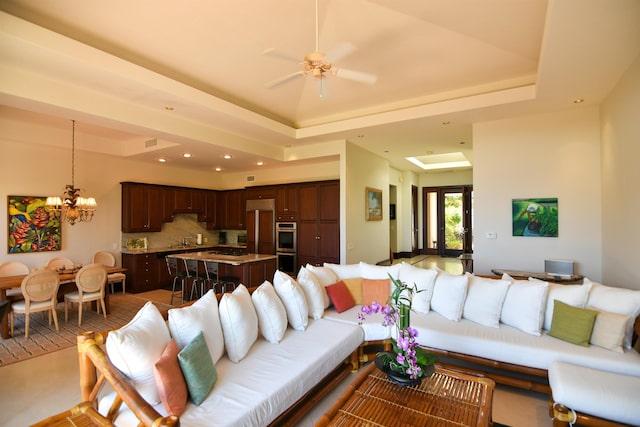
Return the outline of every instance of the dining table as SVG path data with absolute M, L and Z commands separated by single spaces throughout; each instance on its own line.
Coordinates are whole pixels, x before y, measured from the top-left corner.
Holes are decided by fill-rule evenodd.
M 19 275 L 15 276 L 0 277 L 0 301 L 8 300 L 6 293 L 8 289 L 19 288 L 21 287 L 22 281 L 27 275 Z M 0 326 L 0 333 L 3 339 L 8 339 L 10 336 L 9 330 L 8 313 L 1 319 Z M 79 269 L 78 270 L 68 271 L 58 271 L 60 279 L 60 283 L 67 282 L 72 282 L 75 280 L 75 276 Z M 122 273 L 127 271 L 127 268 L 117 267 L 106 267 L 107 274 L 116 273 Z M 108 288 L 105 292 L 105 303 L 106 313 L 110 314 L 110 304 Z M 105 286 L 107 285 L 107 281 L 105 281 Z

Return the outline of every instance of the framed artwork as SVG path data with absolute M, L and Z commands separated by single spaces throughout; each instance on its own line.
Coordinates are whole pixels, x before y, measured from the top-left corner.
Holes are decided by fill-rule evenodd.
M 24 253 L 50 251 L 61 251 L 61 225 L 59 220 L 51 213 L 50 208 L 46 206 L 46 197 L 34 196 L 8 196 L 8 253 Z
M 531 199 L 512 199 L 512 236 L 535 237 L 558 237 L 558 198 L 533 198 Z
M 365 196 L 366 218 L 367 221 L 377 221 L 382 220 L 382 190 L 367 187 Z

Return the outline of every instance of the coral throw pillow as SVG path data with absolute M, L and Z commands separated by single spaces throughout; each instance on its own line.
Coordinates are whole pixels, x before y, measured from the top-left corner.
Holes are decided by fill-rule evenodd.
M 337 312 L 340 313 L 349 309 L 355 306 L 354 300 L 345 283 L 341 280 L 334 284 L 326 287 L 326 290 Z
M 374 301 L 379 303 L 381 305 L 385 305 L 388 301 L 390 294 L 390 279 L 362 279 L 362 304 L 369 305 Z
M 178 359 L 178 353 L 181 351 L 173 338 L 167 346 L 162 354 L 160 359 L 154 366 L 156 384 L 160 398 L 167 412 L 172 415 L 179 416 L 183 413 L 187 403 L 188 395 L 187 387 Z

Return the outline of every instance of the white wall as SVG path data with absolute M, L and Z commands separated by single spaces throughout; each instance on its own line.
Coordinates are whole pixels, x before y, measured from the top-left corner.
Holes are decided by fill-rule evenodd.
M 640 182 L 640 169 L 638 162 L 640 155 L 640 56 L 626 73 L 601 107 L 602 139 L 602 205 L 603 225 L 602 246 L 603 282 L 629 288 L 640 289 L 640 269 L 637 265 L 639 254 L 638 245 L 640 241 L 640 226 L 637 221 L 640 216 L 640 200 L 638 186 Z
M 345 156 L 345 192 L 344 196 L 346 213 L 346 228 L 340 228 L 346 239 L 346 256 L 342 258 L 342 263 L 355 263 L 362 261 L 374 264 L 389 257 L 389 214 L 388 210 L 389 196 L 389 162 L 351 143 L 347 142 Z M 366 186 L 382 190 L 383 221 L 365 221 L 365 192 Z
M 529 271 L 544 271 L 544 259 L 575 259 L 577 272 L 597 281 L 602 278 L 602 213 L 599 112 L 597 107 L 577 106 L 571 110 L 482 123 L 474 125 L 474 161 L 473 179 L 475 202 L 475 238 L 474 271 L 481 274 L 489 274 L 492 268 L 498 268 Z M 512 236 L 512 198 L 557 197 L 559 209 L 559 238 Z M 497 233 L 497 239 L 491 241 L 485 237 L 489 231 Z

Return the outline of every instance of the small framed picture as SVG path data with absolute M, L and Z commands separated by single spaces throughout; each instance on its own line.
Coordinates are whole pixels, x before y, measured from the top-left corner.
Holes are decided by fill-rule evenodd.
M 378 221 L 382 220 L 382 190 L 367 187 L 365 197 L 366 217 L 365 217 L 367 221 Z

